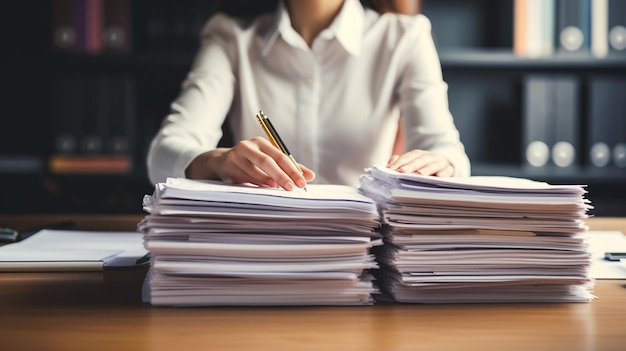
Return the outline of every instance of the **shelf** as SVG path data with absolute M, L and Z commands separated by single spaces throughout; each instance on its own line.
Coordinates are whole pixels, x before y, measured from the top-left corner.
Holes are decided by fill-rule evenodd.
M 524 58 L 516 56 L 511 50 L 503 49 L 443 49 L 438 53 L 443 69 L 473 69 L 496 70 L 543 70 L 556 71 L 560 70 L 569 71 L 575 70 L 602 71 L 626 70 L 626 54 L 620 55 L 616 54 L 601 58 L 596 58 L 588 54 L 556 54 L 550 57 L 540 58 Z M 140 53 L 126 54 L 94 55 L 63 53 L 49 53 L 44 63 L 53 68 L 103 68 L 127 68 L 138 69 L 164 66 L 188 69 L 196 52 L 190 51 L 183 53 Z M 33 63 L 42 64 L 41 55 L 18 55 L 5 56 L 4 60 L 8 62 Z
M 41 56 L 21 55 L 11 55 L 4 58 L 7 63 L 12 63 L 45 65 L 49 69 L 53 70 L 60 69 L 86 69 L 90 70 L 95 69 L 99 70 L 106 69 L 117 69 L 144 70 L 163 67 L 188 70 L 192 62 L 194 54 L 192 51 L 187 53 L 173 53 L 169 54 L 157 53 L 126 54 L 94 55 L 63 53 L 49 53 L 44 61 Z
M 517 56 L 510 50 L 503 49 L 501 50 L 477 50 L 443 49 L 439 54 L 443 68 L 474 69 L 479 69 L 498 70 L 505 69 L 536 70 L 578 70 L 609 71 L 617 69 L 621 69 L 626 70 L 626 55 L 620 55 L 616 54 L 602 58 L 596 58 L 588 54 L 556 54 L 550 57 L 542 58 L 524 58 Z
M 623 183 L 626 178 L 626 168 L 610 167 L 601 168 L 590 166 L 582 166 L 563 168 L 555 166 L 549 166 L 538 168 L 530 166 L 523 166 L 512 164 L 502 164 L 498 165 L 482 164 L 472 165 L 472 174 L 481 176 L 492 175 L 519 177 L 542 181 L 546 181 L 552 183 L 577 183 L 579 184 L 611 182 Z

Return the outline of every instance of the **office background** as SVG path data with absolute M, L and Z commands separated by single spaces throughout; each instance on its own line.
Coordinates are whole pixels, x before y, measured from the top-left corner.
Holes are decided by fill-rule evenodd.
M 146 175 L 145 158 L 149 142 L 177 93 L 194 55 L 201 26 L 218 5 L 219 0 L 49 0 L 2 2 L 0 13 L 0 38 L 3 44 L 0 59 L 0 101 L 2 108 L 0 147 L 0 213 L 141 213 L 142 195 L 153 192 Z M 587 184 L 595 215 L 626 215 L 626 162 L 621 148 L 626 142 L 626 59 L 624 52 L 609 46 L 607 57 L 597 58 L 588 44 L 563 51 L 559 46 L 560 25 L 579 26 L 584 39 L 591 36 L 591 18 L 580 15 L 591 8 L 594 0 L 569 1 L 556 0 L 554 10 L 538 10 L 552 25 L 552 49 L 536 54 L 519 45 L 520 13 L 517 0 L 422 0 L 420 10 L 432 20 L 434 38 L 439 50 L 445 79 L 449 85 L 450 107 L 473 165 L 474 175 L 508 175 L 565 184 Z M 610 13 L 624 15 L 606 19 L 612 26 L 616 20 L 626 21 L 622 0 L 609 0 Z M 564 3 L 575 4 L 577 11 L 559 12 Z M 553 150 L 557 141 L 566 141 L 571 147 Z M 534 141 L 541 141 L 548 149 L 527 147 Z M 249 0 L 247 9 L 254 10 L 259 2 Z

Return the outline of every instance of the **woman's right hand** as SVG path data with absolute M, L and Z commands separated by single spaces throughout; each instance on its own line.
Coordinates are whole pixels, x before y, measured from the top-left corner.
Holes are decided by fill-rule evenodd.
M 237 184 L 250 183 L 260 186 L 275 188 L 279 186 L 286 190 L 291 191 L 297 187 L 304 188 L 307 182 L 315 179 L 315 172 L 301 165 L 302 175 L 288 156 L 272 145 L 266 138 L 256 137 L 251 139 L 238 142 L 233 148 L 221 148 L 208 151 L 196 157 L 186 169 L 186 177 L 192 179 L 219 179 Z

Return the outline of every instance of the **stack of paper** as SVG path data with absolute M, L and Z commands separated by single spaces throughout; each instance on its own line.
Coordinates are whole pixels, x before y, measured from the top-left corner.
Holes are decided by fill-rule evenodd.
M 591 206 L 584 197 L 584 185 L 555 185 L 518 178 L 494 177 L 440 178 L 401 173 L 374 166 L 361 176 L 361 190 L 380 204 L 383 221 L 384 246 L 377 248 L 376 253 L 381 268 L 377 280 L 383 296 L 402 302 L 430 303 L 495 302 L 571 302 L 588 301 L 594 297 L 588 292 L 593 283 L 589 273 L 591 259 L 587 239 L 587 227 L 584 221 Z
M 250 186 L 181 179 L 168 179 L 166 183 L 157 184 L 152 195 L 144 197 L 144 210 L 149 213 L 139 225 L 139 230 L 143 232 L 146 247 L 152 256 L 147 295 L 151 304 L 180 306 L 191 305 L 354 305 L 371 304 L 375 288 L 368 270 L 377 267 L 374 257 L 370 252 L 371 246 L 383 244 L 376 229 L 380 224 L 378 211 L 373 200 L 360 194 L 357 188 L 344 186 L 308 184 L 307 190 L 287 191 Z

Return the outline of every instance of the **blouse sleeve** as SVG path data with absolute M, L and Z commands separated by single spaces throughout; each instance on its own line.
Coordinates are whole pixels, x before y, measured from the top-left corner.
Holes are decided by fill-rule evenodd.
M 199 154 L 215 148 L 222 136 L 222 126 L 231 104 L 235 88 L 234 59 L 232 39 L 236 30 L 236 25 L 233 20 L 218 14 L 209 20 L 203 30 L 201 44 L 190 71 L 184 81 L 179 95 L 170 106 L 170 112 L 163 120 L 159 130 L 152 140 L 147 157 L 148 177 L 153 184 L 165 181 L 167 177 L 184 177 L 186 168 Z
M 431 33 L 430 21 L 423 15 L 410 17 L 410 26 L 399 47 L 405 53 L 402 57 L 405 61 L 399 78 L 398 91 L 402 122 L 405 129 L 406 145 L 408 150 L 419 149 L 437 152 L 445 156 L 455 168 L 455 176 L 468 176 L 470 172 L 470 163 L 449 109 L 447 93 L 448 87 L 443 78 L 439 59 Z

